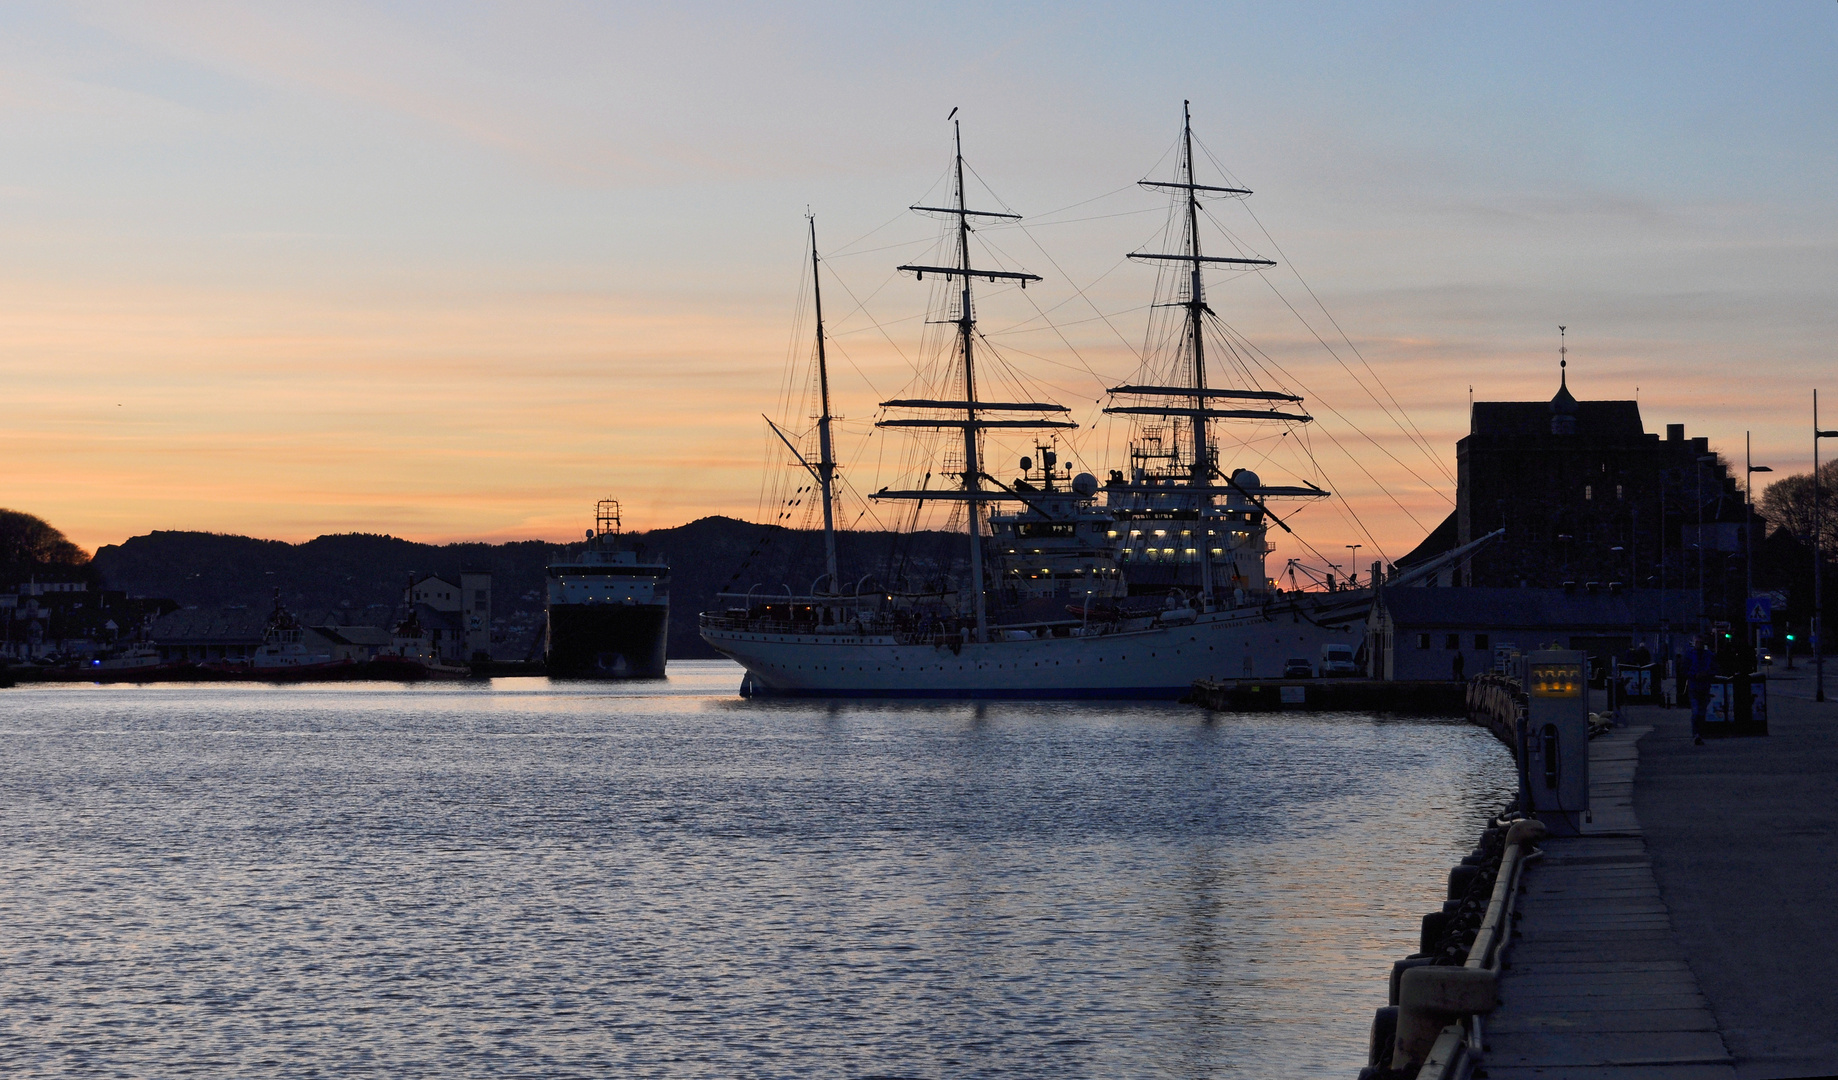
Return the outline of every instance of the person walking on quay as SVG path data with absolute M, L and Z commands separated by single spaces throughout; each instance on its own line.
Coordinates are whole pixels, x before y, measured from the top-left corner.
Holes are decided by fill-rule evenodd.
M 1692 713 L 1690 722 L 1695 745 L 1704 745 L 1703 730 L 1710 693 L 1712 676 L 1716 673 L 1716 661 L 1700 635 L 1692 638 L 1690 651 L 1685 655 L 1680 673 L 1688 680 Z

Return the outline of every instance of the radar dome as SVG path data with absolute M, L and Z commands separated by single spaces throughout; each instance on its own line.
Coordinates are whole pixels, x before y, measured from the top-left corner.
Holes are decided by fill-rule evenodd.
M 1232 477 L 1233 482 L 1246 489 L 1253 490 L 1261 487 L 1261 481 L 1258 475 L 1250 470 L 1241 468 L 1233 472 Z
M 1076 495 L 1087 497 L 1095 495 L 1099 487 L 1097 479 L 1094 475 L 1088 472 L 1081 472 L 1072 479 L 1072 489 Z

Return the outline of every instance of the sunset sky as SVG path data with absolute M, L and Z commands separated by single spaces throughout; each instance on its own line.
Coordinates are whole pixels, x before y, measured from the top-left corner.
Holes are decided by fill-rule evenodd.
M 619 497 L 630 529 L 761 512 L 762 472 L 785 468 L 765 441 L 761 412 L 779 415 L 804 272 L 807 206 L 835 274 L 826 281 L 846 467 L 858 491 L 894 482 L 895 455 L 867 436 L 877 402 L 907 385 L 931 288 L 892 269 L 930 251 L 938 225 L 905 207 L 941 197 L 955 106 L 978 183 L 1029 224 L 983 234 L 994 252 L 1044 281 L 985 301 L 982 327 L 1036 387 L 1093 421 L 1100 386 L 1134 372 L 1155 272 L 1120 257 L 1160 243 L 1164 204 L 1134 182 L 1167 172 L 1185 98 L 1205 149 L 1257 195 L 1217 215 L 1276 270 L 1214 282 L 1212 306 L 1307 389 L 1316 464 L 1346 499 L 1301 510 L 1296 522 L 1322 552 L 1360 541 L 1399 557 L 1453 506 L 1453 458 L 1470 399 L 1548 398 L 1556 386 L 1557 325 L 1569 326 L 1571 387 L 1580 398 L 1638 397 L 1649 432 L 1679 421 L 1740 463 L 1744 429 L 1777 473 L 1809 468 L 1810 390 L 1822 380 L 1838 423 L 1838 88 L 1838 3 L 1768 4 L 809 5 L 12 3 L 0 8 L 1 505 L 38 514 L 90 549 L 155 529 L 212 530 L 291 540 L 358 530 L 426 540 L 578 537 L 598 497 Z M 1348 373 L 1369 365 L 1440 457 L 1430 461 Z M 1083 466 L 1116 467 L 1118 437 L 1093 427 L 1074 444 Z

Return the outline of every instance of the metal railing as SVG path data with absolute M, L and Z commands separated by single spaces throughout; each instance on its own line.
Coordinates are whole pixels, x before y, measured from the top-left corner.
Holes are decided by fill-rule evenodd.
M 1543 834 L 1534 821 L 1528 829 L 1523 822 L 1513 828 L 1521 837 L 1505 845 L 1490 902 L 1464 965 L 1468 969 L 1485 971 L 1498 978 L 1512 934 L 1517 897 L 1526 864 L 1543 853 L 1532 844 Z M 1475 1013 L 1446 1026 L 1431 1047 L 1418 1074 L 1419 1080 L 1467 1080 L 1480 1063 L 1484 1049 L 1484 1013 Z

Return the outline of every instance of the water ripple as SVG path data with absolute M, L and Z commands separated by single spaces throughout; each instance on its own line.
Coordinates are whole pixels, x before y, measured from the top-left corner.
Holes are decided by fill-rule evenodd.
M 605 686 L 502 679 L 490 685 L 45 687 L 8 690 L 0 747 L 0 1063 L 9 1075 L 330 1076 L 1351 1076 L 1363 1062 L 1365 1028 L 1390 960 L 1413 950 L 1418 914 L 1436 905 L 1441 878 L 1512 784 L 1504 751 L 1477 729 L 1446 721 L 1312 714 L 1217 716 L 1170 704 L 841 704 L 738 701 L 731 664 L 673 664 L 670 682 Z

